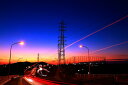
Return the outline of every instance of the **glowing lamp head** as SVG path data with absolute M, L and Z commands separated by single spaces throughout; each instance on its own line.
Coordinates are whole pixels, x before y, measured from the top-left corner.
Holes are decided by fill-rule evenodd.
M 80 48 L 85 47 L 83 45 L 79 45 Z
M 24 42 L 22 41 L 18 43 L 21 45 L 24 45 Z

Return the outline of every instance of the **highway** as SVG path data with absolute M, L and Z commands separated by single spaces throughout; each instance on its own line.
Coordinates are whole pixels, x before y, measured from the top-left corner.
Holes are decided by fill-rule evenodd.
M 82 77 L 82 74 L 81 77 L 78 78 L 81 80 L 75 80 L 78 81 L 74 84 L 65 82 L 59 81 L 49 80 L 37 77 L 28 76 L 24 76 L 14 77 L 8 80 L 8 82 L 1 84 L 0 85 L 128 85 L 128 78 L 126 74 L 123 75 L 123 74 L 117 76 L 109 74 L 105 75 L 106 74 L 99 74 L 95 75 L 90 75 L 89 79 L 88 81 L 88 76 L 86 76 L 86 75 Z
M 30 84 L 26 81 L 24 81 L 26 80 L 22 78 L 24 77 L 15 77 L 13 78 L 4 84 L 2 85 L 32 85 Z
M 10 80 L 7 82 L 1 85 L 76 85 L 74 84 L 73 84 L 62 82 L 53 81 L 44 79 L 41 79 L 37 77 L 31 77 L 23 76 L 25 77 L 19 76 L 21 77 L 15 77 Z

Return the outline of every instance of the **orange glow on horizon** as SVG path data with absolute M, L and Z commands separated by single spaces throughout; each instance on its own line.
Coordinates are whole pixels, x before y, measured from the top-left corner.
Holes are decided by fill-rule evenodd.
M 35 52 L 35 48 L 31 48 L 31 51 L 30 48 L 24 49 L 23 47 L 22 49 L 18 47 L 19 48 L 14 48 L 12 52 L 12 58 L 11 63 L 22 62 L 27 62 L 25 61 L 32 62 L 37 62 L 37 52 Z M 58 59 L 57 54 L 55 54 L 55 50 L 51 50 L 53 49 L 49 50 L 48 48 L 48 52 L 46 49 L 38 49 L 40 50 L 36 50 L 40 53 L 40 60 L 38 61 L 43 62 L 44 62 L 52 64 L 58 64 Z M 87 55 L 87 53 L 86 52 L 80 53 L 82 52 L 76 53 L 78 52 L 68 52 L 66 55 L 66 63 L 81 62 L 87 62 L 88 60 L 87 61 L 86 57 L 84 58 L 84 56 L 88 56 Z M 1 50 L 2 54 L 0 54 L 0 64 L 8 64 L 9 57 L 9 53 L 8 50 L 2 50 L 2 52 Z M 93 56 L 95 57 L 102 56 L 100 57 L 105 56 L 106 56 L 106 60 L 109 60 L 110 62 L 110 59 L 121 59 L 119 58 L 124 59 L 128 58 L 127 57 L 118 55 L 115 55 L 116 53 L 112 54 L 98 54 L 97 56 Z M 75 62 L 74 59 L 74 57 L 72 56 L 79 56 L 77 57 L 75 58 Z M 99 58 L 94 58 L 96 59 L 92 59 L 93 62 L 95 60 Z M 24 58 L 22 59 L 21 59 L 18 61 L 19 58 Z M 92 57 L 92 53 L 90 56 Z M 81 56 L 83 56 L 83 57 L 78 57 Z M 55 55 L 53 55 L 54 53 Z

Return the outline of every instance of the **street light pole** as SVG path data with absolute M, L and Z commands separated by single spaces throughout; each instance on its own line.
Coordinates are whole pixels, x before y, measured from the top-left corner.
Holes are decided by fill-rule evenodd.
M 10 75 L 10 67 L 11 61 L 12 49 L 13 45 L 17 44 L 24 45 L 24 42 L 18 42 L 11 44 L 10 51 L 9 64 L 8 63 L 9 67 L 8 75 Z
M 79 47 L 82 48 L 83 47 L 87 48 L 88 52 L 88 60 L 89 64 L 88 69 L 89 69 L 88 74 L 90 74 L 90 60 L 89 49 L 87 46 L 80 45 Z

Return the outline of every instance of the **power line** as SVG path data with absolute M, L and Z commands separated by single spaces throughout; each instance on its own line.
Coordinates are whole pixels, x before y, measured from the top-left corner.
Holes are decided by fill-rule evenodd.
M 110 24 L 109 24 L 106 26 L 94 32 L 93 32 L 90 34 L 74 42 L 65 47 L 66 48 L 67 48 L 80 41 L 96 33 L 112 25 L 118 22 L 119 22 L 124 19 L 128 17 L 128 15 L 126 16 L 121 18 Z
M 128 41 L 124 41 L 126 42 L 123 42 L 109 46 L 96 50 L 91 53 L 94 53 L 104 50 L 114 47 L 120 45 L 128 43 Z

